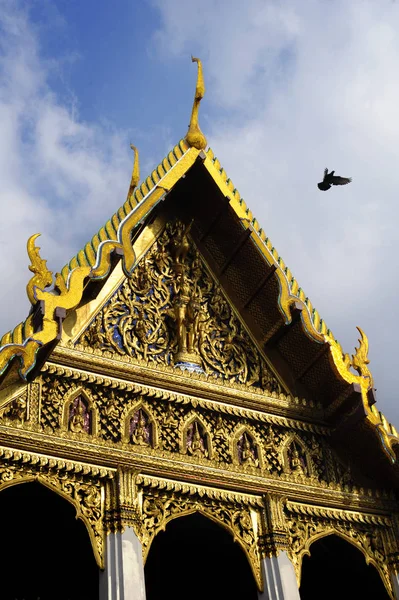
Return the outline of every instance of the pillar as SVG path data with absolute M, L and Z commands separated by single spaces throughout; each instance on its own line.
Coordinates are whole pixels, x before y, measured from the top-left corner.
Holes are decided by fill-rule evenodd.
M 395 572 L 391 572 L 391 580 L 393 591 L 393 596 L 395 600 L 399 600 L 399 574 Z
M 100 600 L 145 600 L 146 596 L 145 591 L 144 569 L 141 544 L 134 531 L 131 527 L 126 527 L 123 532 L 108 533 L 106 537 L 105 570 L 100 573 Z
M 391 518 L 392 525 L 389 529 L 385 531 L 385 553 L 387 564 L 390 574 L 390 580 L 392 587 L 392 591 L 394 600 L 399 600 L 399 515 L 392 513 Z
M 105 545 L 105 568 L 100 574 L 100 600 L 146 600 L 145 588 L 144 567 L 141 543 L 139 537 L 141 523 L 135 484 L 135 473 L 129 470 L 119 468 L 115 480 L 107 482 L 105 489 L 105 528 L 106 532 Z
M 263 528 L 264 532 L 260 541 L 261 565 L 263 584 L 263 592 L 258 592 L 258 596 L 259 600 L 300 600 L 298 585 L 294 566 L 287 553 L 288 543 L 288 534 L 286 520 L 284 514 L 283 507 L 286 499 L 277 494 L 269 493 L 264 496 Z
M 285 551 L 280 551 L 278 555 L 263 558 L 261 564 L 264 589 L 262 593 L 258 593 L 259 600 L 300 600 L 299 590 L 293 565 Z

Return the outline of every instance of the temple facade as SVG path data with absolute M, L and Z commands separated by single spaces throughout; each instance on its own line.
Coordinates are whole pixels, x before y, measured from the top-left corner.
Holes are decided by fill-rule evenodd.
M 140 185 L 137 150 L 127 199 L 113 217 L 54 278 L 40 254 L 36 233 L 27 242 L 32 276 L 26 288 L 31 307 L 28 318 L 0 340 L 0 504 L 3 516 L 1 559 L 3 567 L 1 600 L 123 600 L 194 599 L 303 600 L 356 597 L 399 600 L 399 569 L 398 434 L 376 407 L 373 378 L 368 366 L 368 338 L 359 327 L 359 345 L 352 356 L 346 355 L 250 211 L 208 145 L 198 125 L 198 109 L 204 90 L 201 61 L 197 61 L 198 76 L 189 132 Z

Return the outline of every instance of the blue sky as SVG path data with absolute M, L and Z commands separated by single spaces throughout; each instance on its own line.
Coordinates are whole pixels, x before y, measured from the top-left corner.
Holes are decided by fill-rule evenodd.
M 356 324 L 362 327 L 370 339 L 370 366 L 374 375 L 379 408 L 399 427 L 397 360 L 398 325 L 396 311 L 398 293 L 397 158 L 399 143 L 399 81 L 395 76 L 399 62 L 399 3 L 388 0 L 308 0 L 305 4 L 294 0 L 201 0 L 119 0 L 115 2 L 87 0 L 0 0 L 0 203 L 3 218 L 0 224 L 0 330 L 5 331 L 27 316 L 28 307 L 24 288 L 29 278 L 26 240 L 32 233 L 41 232 L 40 246 L 53 271 L 59 270 L 125 200 L 132 166 L 130 141 L 139 147 L 143 178 L 187 131 L 197 73 L 189 55 L 202 57 L 207 91 L 200 110 L 201 126 L 223 166 L 311 300 L 347 352 L 352 353 L 357 342 Z M 323 193 L 315 187 L 326 166 L 354 179 L 351 185 Z

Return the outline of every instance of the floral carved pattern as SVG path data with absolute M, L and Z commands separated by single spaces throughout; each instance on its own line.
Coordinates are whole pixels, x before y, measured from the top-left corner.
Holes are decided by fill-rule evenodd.
M 89 534 L 98 565 L 103 569 L 104 563 L 104 544 L 103 521 L 103 511 L 101 495 L 101 488 L 102 484 L 100 478 L 93 478 L 72 473 L 73 464 L 44 457 L 31 457 L 22 453 L 1 450 L 3 464 L 0 468 L 0 491 L 11 485 L 32 481 L 37 481 L 67 499 L 75 506 L 77 517 L 82 519 L 85 524 Z M 21 465 L 8 462 L 8 458 L 16 460 L 24 460 L 25 464 Z M 33 465 L 28 465 L 30 460 Z M 78 470 L 82 469 L 81 465 Z M 106 476 L 105 472 L 102 477 Z
M 341 537 L 358 548 L 363 553 L 366 563 L 374 565 L 379 573 L 389 594 L 393 597 L 390 575 L 384 550 L 383 537 L 383 528 L 382 523 L 373 522 L 373 516 L 369 520 L 359 513 L 346 513 L 342 511 L 335 511 L 330 515 L 328 510 L 320 508 L 303 506 L 297 509 L 303 514 L 297 515 L 289 515 L 287 520 L 289 537 L 288 552 L 295 569 L 298 583 L 300 582 L 303 557 L 307 554 L 311 554 L 311 544 L 318 539 L 327 535 L 335 534 Z
M 28 398 L 26 393 L 8 403 L 5 407 L 0 410 L 0 419 L 4 420 L 5 424 L 11 424 L 17 422 L 22 425 L 24 424 L 28 417 Z
M 168 224 L 163 233 L 144 258 L 139 262 L 130 279 L 126 279 L 78 341 L 79 346 L 87 346 L 150 363 L 174 365 L 181 355 L 191 357 L 207 373 L 227 380 L 261 388 L 271 392 L 282 393 L 282 388 L 257 350 L 217 284 L 207 270 L 187 231 L 180 222 Z
M 175 518 L 198 512 L 225 527 L 239 543 L 246 554 L 249 561 L 258 585 L 261 586 L 260 558 L 257 538 L 254 528 L 252 517 L 252 513 L 257 514 L 251 507 L 242 504 L 238 501 L 226 500 L 221 500 L 194 493 L 187 495 L 183 493 L 169 492 L 146 488 L 144 492 L 144 496 L 142 508 L 142 527 L 141 538 L 145 559 L 148 554 L 152 542 L 157 533 L 165 528 L 168 522 Z

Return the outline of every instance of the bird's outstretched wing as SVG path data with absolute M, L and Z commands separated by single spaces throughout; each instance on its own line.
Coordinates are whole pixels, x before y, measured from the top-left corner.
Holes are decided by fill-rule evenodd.
M 331 184 L 334 185 L 345 185 L 351 182 L 353 180 L 350 178 L 342 177 L 338 176 L 335 176 L 331 177 Z
M 324 173 L 324 177 L 325 179 L 328 173 L 328 168 L 325 168 Z

